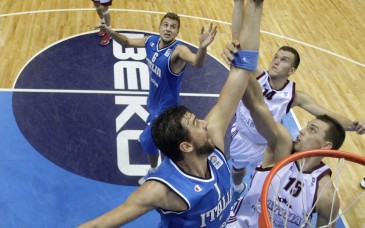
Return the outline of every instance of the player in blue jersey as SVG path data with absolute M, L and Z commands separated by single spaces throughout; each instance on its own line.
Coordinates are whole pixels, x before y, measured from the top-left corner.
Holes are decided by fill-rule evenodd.
M 113 39 L 124 47 L 145 47 L 147 55 L 146 58 L 150 74 L 150 89 L 147 101 L 147 108 L 150 114 L 146 121 L 148 125 L 140 136 L 140 141 L 143 151 L 147 152 L 148 159 L 150 164 L 150 168 L 147 175 L 156 171 L 158 164 L 159 152 L 152 139 L 151 134 L 151 127 L 154 120 L 159 114 L 167 108 L 179 104 L 179 96 L 181 79 L 184 75 L 184 70 L 187 64 L 197 67 L 202 67 L 207 57 L 207 48 L 213 41 L 217 31 L 216 27 L 211 24 L 207 32 L 204 31 L 204 26 L 201 30 L 199 38 L 200 45 L 197 53 L 192 53 L 189 48 L 176 39 L 180 28 L 180 19 L 178 15 L 174 13 L 168 13 L 161 19 L 159 30 L 159 36 L 156 35 L 146 36 L 142 38 L 130 38 L 124 35 L 118 33 L 110 29 L 110 27 L 103 25 L 96 27 L 109 34 Z M 143 176 L 138 182 L 142 185 L 145 180 Z
M 260 25 L 262 10 L 262 0 L 249 0 L 246 15 L 250 16 L 252 20 L 246 20 L 240 35 L 241 48 L 240 55 L 242 61 L 231 67 L 228 77 L 222 89 L 216 105 L 211 109 L 205 119 L 199 119 L 184 106 L 170 107 L 159 115 L 153 124 L 152 133 L 154 142 L 166 157 L 157 171 L 148 178 L 123 204 L 101 216 L 81 226 L 82 227 L 111 227 L 123 225 L 151 210 L 156 209 L 161 215 L 160 227 L 225 227 L 232 201 L 232 196 L 230 184 L 230 170 L 223 152 L 225 135 L 236 108 L 245 91 L 252 70 L 256 68 L 258 57 Z

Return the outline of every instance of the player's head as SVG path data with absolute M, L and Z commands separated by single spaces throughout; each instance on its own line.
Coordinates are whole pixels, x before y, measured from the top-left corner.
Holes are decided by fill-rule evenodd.
M 294 74 L 300 63 L 300 56 L 296 49 L 292 47 L 288 46 L 283 46 L 279 48 L 271 62 L 269 69 L 269 73 L 271 77 L 286 77 L 286 78 L 293 74 Z
M 162 19 L 160 23 L 159 30 L 161 38 L 164 42 L 171 42 L 175 39 L 179 32 L 180 24 L 180 18 L 177 14 L 169 12 L 162 18 Z
M 294 150 L 299 151 L 317 149 L 331 149 L 338 150 L 342 145 L 345 138 L 345 130 L 339 122 L 333 118 L 327 115 L 320 115 L 308 123 L 306 127 L 301 130 L 297 138 L 294 143 Z
M 300 56 L 297 50 L 290 46 L 283 46 L 281 47 L 280 47 L 278 51 L 283 51 L 292 53 L 294 57 L 292 63 L 292 68 L 293 66 L 296 70 L 300 64 Z
M 211 139 L 209 138 L 207 130 L 207 125 L 206 121 L 197 119 L 195 115 L 185 106 L 175 106 L 169 108 L 160 114 L 155 120 L 152 127 L 152 137 L 155 144 L 164 155 L 176 162 L 184 159 L 184 153 L 195 153 L 198 155 L 210 154 L 214 150 L 214 145 Z
M 168 18 L 177 22 L 177 29 L 181 28 L 180 27 L 180 18 L 178 14 L 170 12 L 168 12 L 168 14 L 167 12 L 161 20 L 160 22 L 160 26 L 166 18 Z

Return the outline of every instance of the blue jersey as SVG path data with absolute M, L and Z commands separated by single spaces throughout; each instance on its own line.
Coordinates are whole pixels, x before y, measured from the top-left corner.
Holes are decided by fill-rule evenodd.
M 232 200 L 232 195 L 230 185 L 230 170 L 226 160 L 222 152 L 216 149 L 208 156 L 208 166 L 210 171 L 211 177 L 208 179 L 201 178 L 187 174 L 176 165 L 172 160 L 165 158 L 159 167 L 157 172 L 149 175 L 151 176 L 146 180 L 151 180 L 158 181 L 164 184 L 168 187 L 185 201 L 188 209 L 184 211 L 171 211 L 160 209 L 157 210 L 161 215 L 160 227 L 212 227 L 216 228 L 220 227 L 224 227 L 229 216 Z
M 147 55 L 146 60 L 149 68 L 150 74 L 150 88 L 148 97 L 147 102 L 147 107 L 150 114 L 152 118 L 156 117 L 156 116 L 167 108 L 174 105 L 178 105 L 179 101 L 180 85 L 184 70 L 178 74 L 173 73 L 170 67 L 170 57 L 172 53 L 177 46 L 181 44 L 181 42 L 175 40 L 173 43 L 166 47 L 161 49 L 160 50 L 158 46 L 160 42 L 160 36 L 152 35 L 154 36 L 149 36 L 146 40 L 145 46 Z

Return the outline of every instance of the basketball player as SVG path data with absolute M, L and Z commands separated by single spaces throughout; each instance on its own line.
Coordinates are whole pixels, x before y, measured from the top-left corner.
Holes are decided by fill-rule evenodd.
M 245 90 L 250 76 L 250 71 L 256 68 L 258 58 L 259 38 L 260 33 L 259 29 L 262 7 L 262 1 L 256 0 L 249 0 L 246 14 L 252 17 L 252 20 L 247 20 L 239 37 L 244 50 L 239 52 L 243 60 L 236 63 L 240 68 L 232 66 L 225 84 L 222 89 L 216 105 L 210 111 L 204 120 L 199 119 L 184 107 L 170 107 L 158 116 L 153 124 L 152 135 L 155 143 L 166 156 L 158 170 L 149 177 L 146 182 L 130 195 L 126 202 L 116 208 L 94 220 L 81 225 L 80 227 L 110 227 L 119 226 L 132 220 L 153 209 L 157 209 L 161 216 L 160 227 L 224 227 L 228 218 L 232 200 L 232 196 L 230 184 L 230 169 L 223 153 L 225 135 L 229 124 L 235 113 L 235 109 Z
M 109 10 L 109 6 L 111 6 L 113 0 L 92 0 L 94 4 L 96 11 L 100 19 L 102 25 L 103 24 L 104 24 L 109 27 L 111 26 L 111 18 Z M 98 34 L 98 36 L 102 37 L 101 40 L 99 44 L 103 46 L 105 46 L 109 44 L 111 37 L 103 31 L 99 31 Z
M 147 108 L 150 114 L 147 120 L 148 125 L 140 136 L 140 141 L 143 151 L 147 152 L 148 159 L 150 164 L 150 168 L 146 177 L 142 177 L 138 182 L 142 185 L 147 176 L 157 170 L 158 164 L 159 152 L 152 139 L 151 134 L 151 127 L 154 120 L 160 113 L 168 107 L 179 104 L 179 96 L 181 79 L 184 75 L 184 70 L 187 64 L 197 67 L 202 67 L 206 60 L 207 56 L 207 48 L 213 41 L 217 31 L 216 26 L 210 25 L 209 29 L 206 33 L 203 26 L 199 38 L 200 45 L 197 53 L 192 53 L 188 47 L 176 40 L 180 27 L 180 17 L 174 13 L 168 13 L 161 19 L 159 30 L 160 36 L 153 35 L 138 39 L 133 39 L 113 31 L 108 26 L 102 25 L 98 27 L 112 37 L 113 39 L 124 47 L 145 47 L 147 54 L 146 60 L 150 69 L 150 89 L 147 104 Z
M 331 181 L 331 169 L 322 162 L 322 157 L 311 157 L 298 161 L 292 162 L 282 168 L 275 176 L 270 186 L 267 205 L 271 213 L 274 213 L 273 227 L 308 227 L 303 224 L 311 224 L 312 207 L 314 207 L 317 214 L 316 227 L 336 227 L 331 223 L 337 216 L 340 206 L 339 198 Z M 307 127 L 303 128 L 293 144 L 290 134 L 286 128 L 279 123 L 275 122 L 267 108 L 252 108 L 248 101 L 244 103 L 249 108 L 252 115 L 258 115 L 253 118 L 257 128 L 268 141 L 268 145 L 265 151 L 262 165 L 257 167 L 252 180 L 251 186 L 245 196 L 239 199 L 233 207 L 227 227 L 257 227 L 259 214 L 261 206 L 261 193 L 263 184 L 272 167 L 281 159 L 299 151 L 315 149 L 339 149 L 342 144 L 345 137 L 345 132 L 341 125 L 334 119 L 326 115 L 317 116 L 317 118 L 309 122 Z M 256 96 L 260 95 L 260 88 L 256 87 Z
M 339 149 L 343 142 L 345 137 L 345 131 L 340 123 L 327 115 L 318 116 L 306 125 L 293 143 L 290 132 L 282 125 L 275 121 L 262 95 L 262 90 L 256 78 L 250 77 L 242 100 L 243 104 L 249 111 L 253 121 L 259 133 L 267 140 L 267 144 L 261 165 L 257 167 L 253 177 L 251 186 L 244 198 L 240 198 L 232 208 L 231 215 L 227 227 L 258 227 L 258 216 L 260 211 L 261 193 L 263 183 L 269 171 L 277 162 L 293 153 L 305 150 L 316 149 Z M 278 172 L 270 190 L 268 206 L 274 214 L 273 227 L 301 227 L 302 223 L 306 220 L 306 216 L 310 216 L 313 204 L 318 200 L 315 209 L 318 214 L 316 227 L 329 224 L 330 220 L 336 217 L 339 209 L 339 199 L 330 178 L 330 169 L 322 161 L 322 157 L 312 157 L 301 160 L 304 162 L 292 162 Z M 237 26 L 234 19 L 232 26 Z M 326 182 L 331 183 L 325 187 Z M 333 205 L 331 199 L 335 199 Z M 287 216 L 287 223 L 284 221 Z M 239 13 L 239 10 L 233 13 Z M 243 0 L 239 1 L 243 4 Z
M 289 76 L 295 73 L 300 63 L 300 58 L 299 54 L 294 48 L 287 46 L 283 46 L 276 52 L 268 70 L 266 72 L 259 64 L 255 72 L 255 76 L 261 87 L 264 99 L 276 122 L 280 122 L 291 108 L 298 106 L 315 116 L 326 114 L 336 119 L 347 131 L 355 131 L 359 134 L 365 134 L 365 121 L 352 121 L 344 117 L 334 113 L 318 105 L 311 96 L 304 92 L 295 90 L 295 83 L 288 80 Z M 232 139 L 230 146 L 230 155 L 232 159 L 232 177 L 234 188 L 234 194 L 237 199 L 245 189 L 247 185 L 241 182 L 246 174 L 246 167 L 251 167 L 251 171 L 261 163 L 263 154 L 267 143 L 266 139 L 258 133 L 252 118 L 249 113 L 249 110 L 240 102 L 237 108 L 236 115 L 236 120 L 231 129 Z M 237 49 L 233 47 L 240 44 L 237 42 L 233 42 L 234 45 L 228 43 L 226 51 L 221 55 L 229 65 L 234 56 L 230 52 L 236 53 Z M 232 37 L 237 37 L 237 32 L 241 26 L 239 24 L 232 28 Z M 239 1 L 234 4 L 240 4 L 236 9 L 243 7 L 243 1 Z M 243 16 L 241 13 L 236 15 Z

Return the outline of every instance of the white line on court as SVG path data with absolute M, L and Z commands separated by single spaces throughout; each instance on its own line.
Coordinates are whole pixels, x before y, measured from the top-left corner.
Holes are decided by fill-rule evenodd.
M 362 67 L 365 67 L 365 64 L 346 57 L 333 52 L 314 45 L 303 42 L 286 36 L 261 30 L 260 29 L 261 33 L 277 37 L 307 46 L 312 48 L 329 54 L 339 58 L 350 62 L 354 64 L 356 64 Z M 14 16 L 21 15 L 41 13 L 56 12 L 79 11 L 93 11 L 96 9 L 94 8 L 78 8 L 74 9 L 61 9 L 47 10 L 29 11 L 12 13 L 4 14 L 0 14 L 0 17 Z M 223 21 L 194 16 L 179 14 L 180 17 L 192 18 L 194 19 L 203 20 L 223 24 L 232 25 L 230 24 L 232 23 Z M 164 14 L 167 12 L 162 12 L 143 10 L 121 9 L 108 9 L 111 11 L 121 11 L 130 12 L 143 13 L 160 14 Z
M 128 91 L 108 90 L 76 90 L 48 89 L 24 89 L 14 88 L 12 89 L 0 88 L 0 91 L 5 92 L 19 92 L 40 93 L 65 93 L 86 94 L 105 94 L 126 95 L 148 95 L 148 92 L 138 91 Z M 219 94 L 214 94 L 194 93 L 180 93 L 180 96 L 191 97 L 219 97 Z

